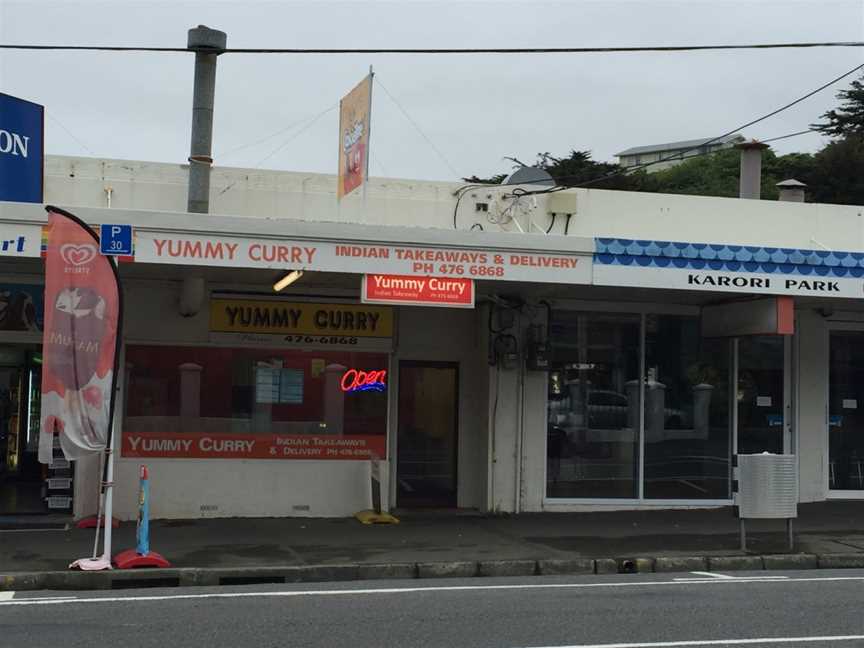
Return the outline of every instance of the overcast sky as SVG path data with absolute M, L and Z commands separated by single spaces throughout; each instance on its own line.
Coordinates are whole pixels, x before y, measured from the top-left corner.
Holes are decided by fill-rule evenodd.
M 507 155 L 530 161 L 541 150 L 564 156 L 572 149 L 589 149 L 598 160 L 611 160 L 616 152 L 635 145 L 714 136 L 784 104 L 863 62 L 864 50 L 857 48 L 687 53 L 425 56 L 226 55 L 219 58 L 214 143 L 216 164 L 330 173 L 336 168 L 338 114 L 332 109 L 309 126 L 309 119 L 333 106 L 373 65 L 377 76 L 449 162 L 449 167 L 379 87 L 373 93 L 371 175 L 437 180 L 508 171 Z M 171 2 L 0 0 L 0 42 L 34 44 L 186 46 L 187 29 L 201 23 L 227 32 L 229 47 L 518 47 L 617 46 L 864 40 L 864 3 L 860 0 L 659 0 L 432 2 L 401 0 L 390 2 L 233 2 L 176 0 Z M 46 105 L 46 152 L 53 153 L 182 163 L 188 155 L 193 63 L 192 54 L 3 51 L 0 55 L 0 91 Z M 842 82 L 790 110 L 744 131 L 745 136 L 763 139 L 803 130 L 836 102 L 833 95 L 847 84 Z M 825 141 L 810 134 L 775 143 L 776 152 L 816 151 Z M 296 127 L 253 146 L 231 151 L 300 122 Z

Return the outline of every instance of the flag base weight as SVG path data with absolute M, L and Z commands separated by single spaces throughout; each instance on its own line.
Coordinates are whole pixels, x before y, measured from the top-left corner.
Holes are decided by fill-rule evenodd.
M 149 552 L 146 554 L 140 554 L 134 549 L 128 549 L 116 555 L 113 560 L 114 564 L 117 569 L 154 568 L 167 568 L 171 566 L 169 562 L 160 554 L 156 552 Z
M 112 569 L 111 561 L 103 557 L 101 558 L 84 558 L 76 560 L 68 566 L 71 569 L 79 569 L 85 571 L 93 571 L 108 570 Z
M 91 517 L 82 518 L 76 522 L 76 528 L 86 529 L 89 528 L 96 528 L 97 524 L 97 516 L 89 516 Z M 112 517 L 112 528 L 119 528 L 120 524 L 119 519 Z M 104 524 L 106 520 L 102 519 L 102 524 Z

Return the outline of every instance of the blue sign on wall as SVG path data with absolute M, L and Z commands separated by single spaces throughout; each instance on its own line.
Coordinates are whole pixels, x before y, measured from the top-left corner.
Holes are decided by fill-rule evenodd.
M 43 202 L 44 114 L 43 106 L 5 94 L 0 93 L 0 201 L 34 202 L 39 203 Z
M 100 228 L 100 251 L 102 255 L 131 256 L 133 253 L 133 230 L 131 225 L 107 224 L 102 224 Z

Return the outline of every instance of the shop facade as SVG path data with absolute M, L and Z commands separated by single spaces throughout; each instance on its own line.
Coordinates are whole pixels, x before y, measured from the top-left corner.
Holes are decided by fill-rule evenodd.
M 136 228 L 134 259 L 120 266 L 126 298 L 115 504 L 120 519 L 134 519 L 136 474 L 141 462 L 150 466 L 153 517 L 345 516 L 369 507 L 371 458 L 381 458 L 383 503 L 388 509 L 459 508 L 493 513 L 719 506 L 732 504 L 736 454 L 768 451 L 798 455 L 801 502 L 864 497 L 864 420 L 858 413 L 864 390 L 858 368 L 864 355 L 864 234 L 856 208 L 578 190 L 551 195 L 540 207 L 553 215 L 548 233 L 446 228 L 489 197 L 421 202 L 424 227 L 401 191 L 378 218 L 354 218 L 350 209 L 302 220 L 179 213 L 63 204 L 90 223 L 125 223 Z M 9 430 L 16 429 L 15 467 L 31 465 L 40 349 L 42 206 L 0 203 L 0 276 L 8 325 L 0 323 L 0 390 L 5 389 L 6 471 L 11 467 Z M 363 283 L 364 276 L 470 278 L 473 308 L 363 303 Z M 96 463 L 81 460 L 69 469 L 69 512 L 79 518 L 95 509 Z M 32 465 L 16 482 L 43 506 L 50 474 Z M 272 283 L 289 268 L 304 271 L 301 279 L 277 295 Z

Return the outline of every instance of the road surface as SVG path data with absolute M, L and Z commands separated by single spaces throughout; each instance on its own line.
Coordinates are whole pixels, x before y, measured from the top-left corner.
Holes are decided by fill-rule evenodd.
M 6 648 L 95 646 L 150 647 L 349 646 L 353 648 L 461 647 L 526 648 L 530 647 L 663 648 L 697 646 L 864 647 L 864 571 L 855 570 L 785 572 L 647 574 L 579 577 L 486 578 L 282 585 L 205 588 L 119 590 L 98 592 L 0 592 L 0 646 Z

